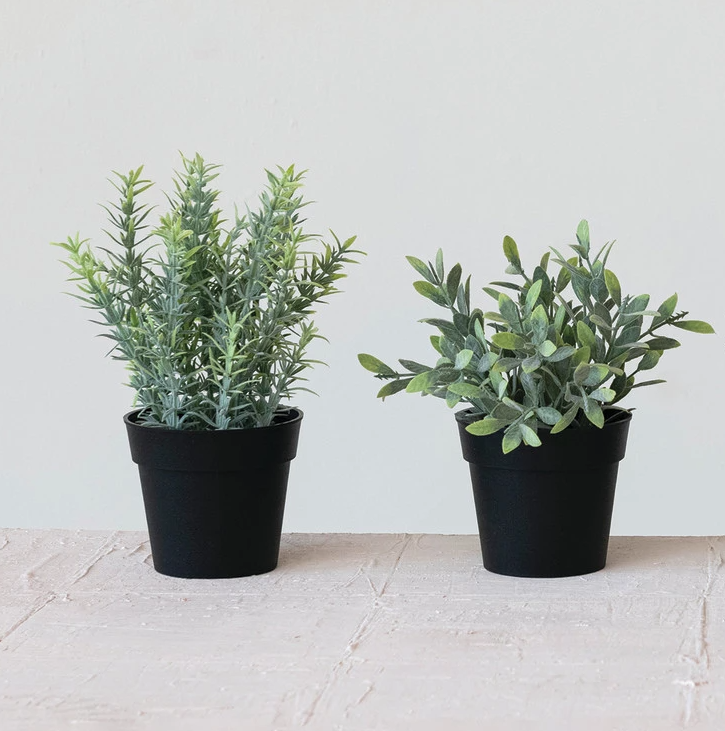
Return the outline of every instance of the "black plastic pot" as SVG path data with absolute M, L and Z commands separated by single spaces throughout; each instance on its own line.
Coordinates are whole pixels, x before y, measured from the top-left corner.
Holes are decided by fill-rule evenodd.
M 296 455 L 302 412 L 294 408 L 269 427 L 220 431 L 189 431 L 143 426 L 137 422 L 139 410 L 124 416 L 133 460 L 138 463 L 154 566 L 159 573 L 182 578 L 233 578 L 269 572 L 277 566 L 290 462 Z
M 466 411 L 456 413 L 464 458 L 470 467 L 484 567 L 493 573 L 524 577 L 558 577 L 587 574 L 605 567 L 619 460 L 624 458 L 631 413 L 623 410 L 605 410 L 605 415 L 611 416 L 602 429 L 589 425 L 567 429 L 553 436 L 546 430 L 540 430 L 541 447 L 534 448 L 522 445 L 509 454 L 503 454 L 501 447 L 502 433 L 485 436 L 473 436 L 464 429 L 470 421 Z

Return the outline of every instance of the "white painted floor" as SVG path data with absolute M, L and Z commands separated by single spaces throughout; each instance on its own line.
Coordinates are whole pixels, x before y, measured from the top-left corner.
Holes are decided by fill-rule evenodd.
M 154 573 L 145 533 L 0 530 L 0 730 L 129 729 L 231 731 L 302 728 L 332 730 L 634 731 L 725 730 L 725 584 L 721 572 L 725 538 L 613 538 L 607 569 L 579 578 L 533 580 L 496 576 L 483 570 L 476 536 L 400 535 L 285 535 L 278 571 L 254 578 L 210 581 L 173 579 Z

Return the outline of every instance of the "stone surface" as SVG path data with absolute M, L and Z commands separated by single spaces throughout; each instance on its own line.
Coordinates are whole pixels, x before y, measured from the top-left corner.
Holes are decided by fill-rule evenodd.
M 612 538 L 607 569 L 584 577 L 533 580 L 497 576 L 483 570 L 476 536 L 404 535 L 285 535 L 278 570 L 264 576 L 218 581 L 179 580 L 155 574 L 145 533 L 0 530 L 0 729 L 7 731 L 58 729 L 163 729 L 229 731 L 266 729 L 439 730 L 633 731 L 725 728 L 725 588 L 722 573 L 725 538 Z

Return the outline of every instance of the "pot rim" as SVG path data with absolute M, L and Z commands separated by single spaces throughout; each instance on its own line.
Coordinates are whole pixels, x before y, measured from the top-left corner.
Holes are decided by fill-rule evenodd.
M 290 416 L 282 421 L 261 427 L 253 427 L 226 429 L 176 429 L 166 426 L 152 426 L 139 423 L 136 419 L 140 413 L 144 412 L 144 408 L 136 408 L 124 414 L 123 420 L 126 425 L 135 429 L 140 429 L 158 432 L 193 435 L 220 433 L 245 432 L 261 432 L 279 427 L 291 425 L 302 420 L 304 413 L 299 407 L 285 407 L 279 410 L 280 414 L 287 412 Z

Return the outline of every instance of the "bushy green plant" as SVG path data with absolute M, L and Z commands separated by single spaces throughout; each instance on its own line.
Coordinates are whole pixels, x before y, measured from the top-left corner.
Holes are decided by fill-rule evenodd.
M 435 263 L 426 263 L 414 257 L 406 258 L 423 279 L 413 284 L 418 293 L 450 312 L 448 319 L 428 318 L 421 321 L 439 329 L 430 339 L 439 357 L 433 367 L 401 358 L 402 373 L 369 354 L 358 355 L 361 365 L 387 382 L 378 394 L 381 399 L 402 391 L 444 398 L 450 408 L 464 402 L 470 405 L 467 430 L 474 435 L 487 435 L 503 430 L 502 450 L 508 453 L 523 443 L 533 447 L 541 445 L 537 430 L 549 426 L 553 434 L 572 426 L 593 425 L 600 428 L 621 409 L 609 408 L 620 401 L 634 388 L 656 384 L 663 380 L 638 380 L 639 375 L 656 367 L 664 351 L 681 345 L 677 340 L 658 334 L 661 329 L 670 326 L 698 333 L 713 333 L 713 327 L 702 321 L 685 319 L 687 312 L 676 312 L 677 294 L 670 296 L 655 310 L 648 310 L 650 295 L 623 296 L 618 278 L 606 266 L 613 242 L 605 245 L 592 259 L 588 223 L 584 220 L 578 226 L 574 257 L 566 258 L 553 247 L 528 276 L 524 269 L 515 241 L 505 236 L 502 248 L 509 264 L 505 272 L 522 277 L 523 283 L 499 280 L 483 290 L 497 302 L 497 311 L 471 309 L 469 276 L 463 283 L 460 264 L 445 272 L 442 251 L 438 251 Z M 550 253 L 559 269 L 555 276 L 549 275 Z M 511 297 L 499 288 L 511 291 Z
M 114 231 L 107 232 L 115 246 L 97 253 L 77 235 L 58 245 L 67 251 L 65 262 L 86 306 L 97 311 L 113 343 L 112 357 L 126 362 L 143 424 L 181 429 L 222 430 L 270 425 L 293 393 L 304 390 L 304 371 L 315 362 L 306 357 L 307 347 L 319 334 L 310 317 L 316 305 L 335 292 L 345 264 L 354 262 L 353 238 L 326 244 L 319 235 L 303 232 L 301 210 L 306 204 L 300 192 L 303 176 L 291 167 L 267 174 L 268 183 L 260 198 L 258 211 L 235 212 L 233 226 L 225 230 L 221 212 L 216 206 L 219 192 L 210 187 L 218 169 L 197 155 L 192 159 L 183 158 L 183 171 L 175 175 L 175 192 L 167 197 L 170 209 L 150 231 L 147 222 L 152 209 L 138 200 L 151 185 L 137 168 L 126 175 L 115 173 L 120 201 L 106 209 Z

